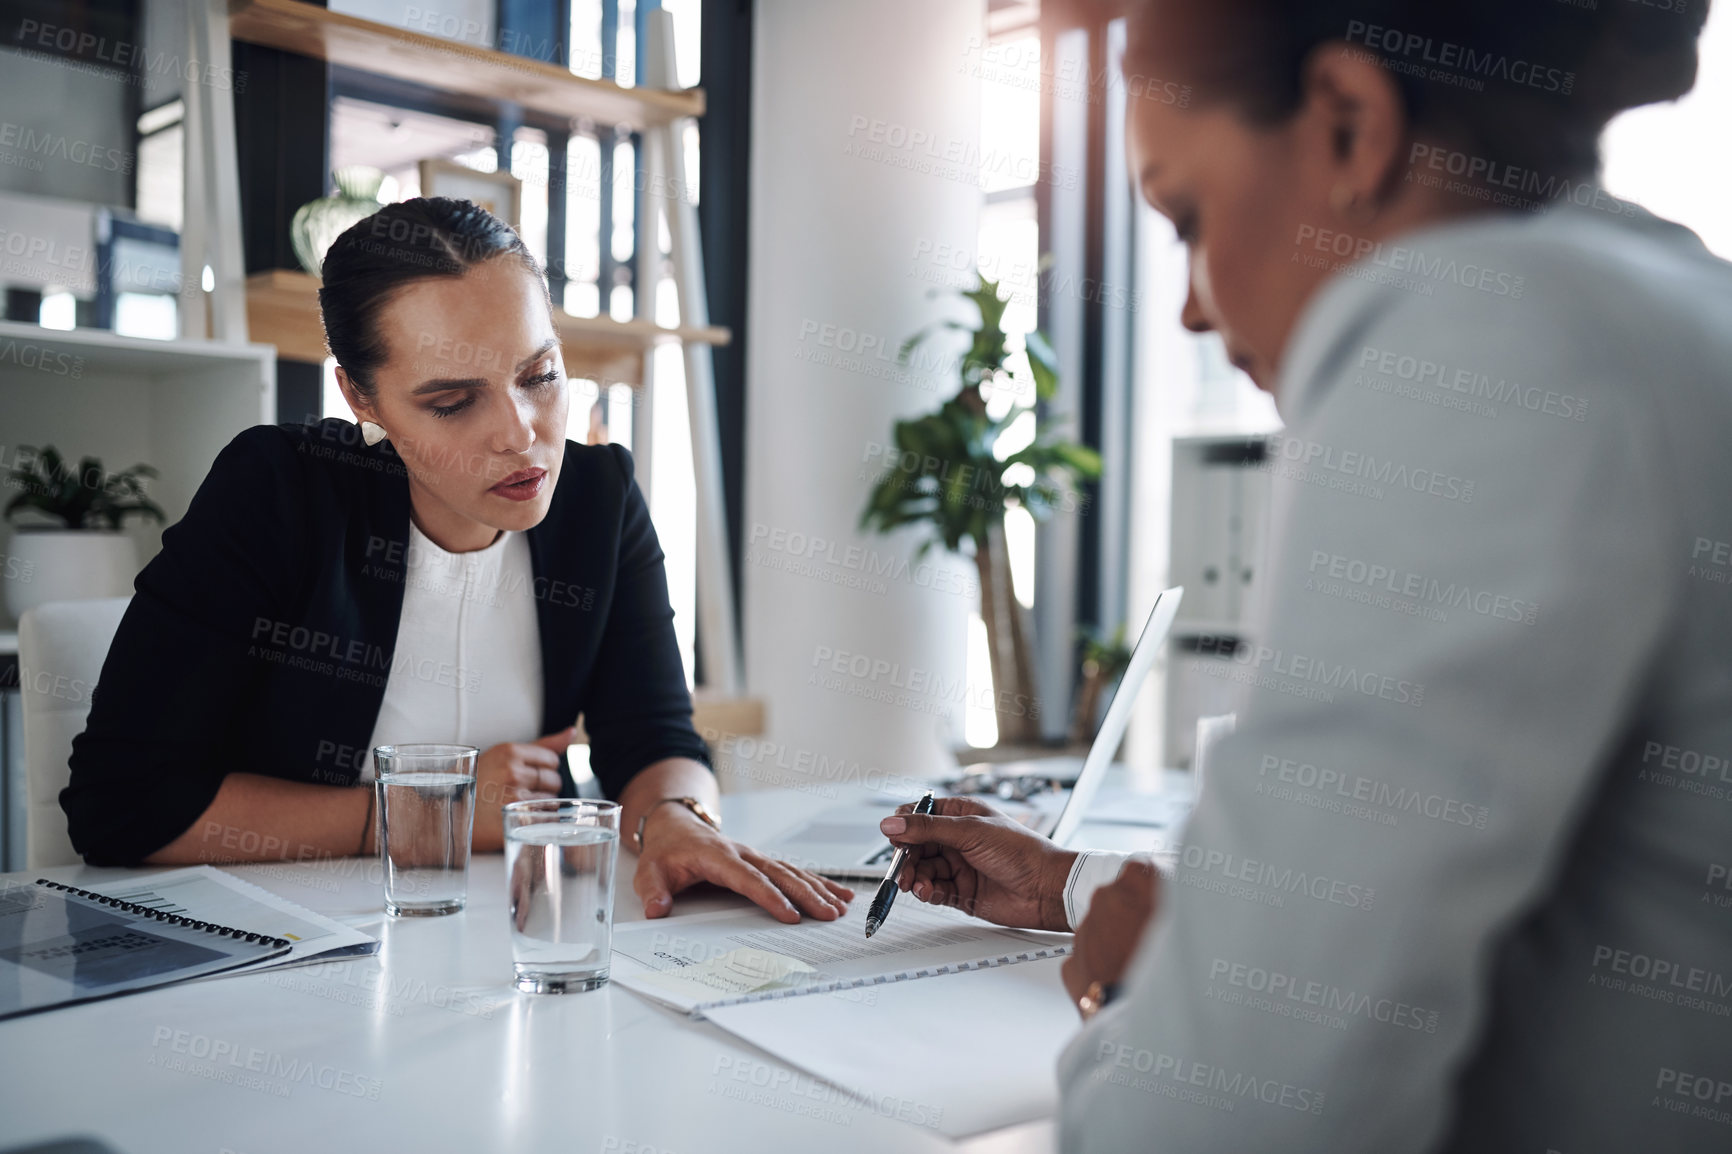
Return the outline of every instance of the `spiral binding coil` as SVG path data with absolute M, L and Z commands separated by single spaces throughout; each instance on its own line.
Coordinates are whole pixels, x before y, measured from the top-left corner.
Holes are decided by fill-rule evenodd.
M 149 918 L 163 923 L 253 943 L 263 944 L 278 948 L 290 947 L 292 943 L 286 939 L 232 928 L 168 913 L 50 880 L 38 878 L 35 884 L 56 890 L 130 914 Z
M 690 1013 L 699 1014 L 703 1008 L 725 1007 L 780 999 L 810 994 L 835 993 L 894 982 L 993 968 L 1010 964 L 1066 956 L 1073 951 L 1069 943 L 1050 945 L 1016 954 L 1006 954 L 999 957 L 954 963 L 872 977 L 852 978 L 772 990 L 762 990 L 716 1001 L 695 1009 Z

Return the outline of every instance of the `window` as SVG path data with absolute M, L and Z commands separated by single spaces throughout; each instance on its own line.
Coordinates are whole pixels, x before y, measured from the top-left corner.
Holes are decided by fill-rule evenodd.
M 944 287 L 973 287 L 975 272 L 999 285 L 1000 296 L 1010 301 L 1002 325 L 1012 336 L 1011 379 L 987 390 L 988 412 L 995 417 L 1034 400 L 1034 386 L 1022 348 L 1022 334 L 1038 327 L 1041 243 L 1036 196 L 1041 164 L 1041 44 L 1037 25 L 1038 7 L 995 4 L 984 42 L 972 51 L 966 65 L 982 81 L 978 177 L 983 199 L 978 238 L 972 261 L 951 259 L 942 271 Z M 973 747 L 988 747 L 998 740 L 985 624 L 974 610 L 968 626 L 968 705 L 964 717 L 964 739 Z M 1005 515 L 1005 534 L 1015 596 L 1025 608 L 1035 604 L 1037 534 L 1032 516 L 1015 508 Z M 1034 437 L 1034 419 L 1030 413 L 1001 438 L 994 452 L 1001 460 L 1027 445 Z
M 1718 257 L 1732 260 L 1732 211 L 1728 211 L 1725 190 L 1732 181 L 1732 154 L 1722 147 L 1728 123 L 1732 123 L 1732 14 L 1725 3 L 1711 7 L 1700 45 L 1701 64 L 1695 89 L 1678 103 L 1648 106 L 1625 113 L 1612 123 L 1604 140 L 1605 184 L 1609 192 L 1634 201 L 1657 215 L 1691 227 Z

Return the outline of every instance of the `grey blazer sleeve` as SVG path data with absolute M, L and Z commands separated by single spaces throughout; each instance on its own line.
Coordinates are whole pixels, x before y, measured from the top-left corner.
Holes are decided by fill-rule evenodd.
M 1611 349 L 1616 337 L 1584 326 L 1564 268 L 1541 269 L 1523 300 L 1446 285 L 1434 298 L 1364 285 L 1333 286 L 1296 354 L 1304 372 L 1283 387 L 1288 429 L 1271 443 L 1275 505 L 1266 579 L 1246 650 L 1214 654 L 1216 671 L 1244 685 L 1237 730 L 1213 752 L 1209 788 L 1185 833 L 1178 868 L 1128 979 L 1126 996 L 1085 1028 L 1060 1061 L 1065 1151 L 1405 1153 L 1429 1149 L 1449 1125 L 1454 1078 L 1487 1014 L 1487 971 L 1499 936 L 1546 895 L 1658 657 L 1681 572 L 1667 552 L 1677 534 L 1651 465 L 1664 449 Z M 1487 377 L 1520 388 L 1482 413 L 1461 409 L 1446 388 L 1401 385 L 1423 363 L 1443 382 Z M 1512 261 L 1491 251 L 1453 255 Z

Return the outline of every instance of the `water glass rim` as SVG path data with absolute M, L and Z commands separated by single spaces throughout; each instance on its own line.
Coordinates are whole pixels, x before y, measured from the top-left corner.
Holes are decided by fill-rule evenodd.
M 461 757 L 468 755 L 478 756 L 480 751 L 474 746 L 456 743 L 427 743 L 398 743 L 386 744 L 374 747 L 373 752 L 376 758 L 381 756 L 402 758 Z
M 555 814 L 563 812 L 589 812 L 604 814 L 620 811 L 620 803 L 611 800 L 590 798 L 536 798 L 507 803 L 501 807 L 503 814 Z

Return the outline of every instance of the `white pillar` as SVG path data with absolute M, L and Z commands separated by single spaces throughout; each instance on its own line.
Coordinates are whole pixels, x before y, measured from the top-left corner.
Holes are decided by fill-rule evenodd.
M 895 354 L 902 340 L 940 315 L 967 317 L 958 301 L 930 297 L 915 256 L 942 244 L 972 254 L 979 228 L 979 82 L 969 76 L 984 28 L 983 2 L 758 0 L 754 44 L 743 632 L 748 688 L 767 702 L 768 739 L 782 746 L 781 763 L 822 774 L 823 760 L 925 778 L 955 767 L 950 747 L 962 743 L 967 617 L 976 604 L 971 560 L 933 551 L 926 571 L 913 561 L 918 535 L 879 536 L 856 529 L 878 461 L 872 447 L 889 444 L 893 421 L 930 411 L 958 387 L 954 372 L 901 381 Z M 724 759 L 723 778 L 740 789 L 776 783 L 783 771 L 758 758 Z M 852 673 L 831 669 L 840 654 L 852 655 Z

